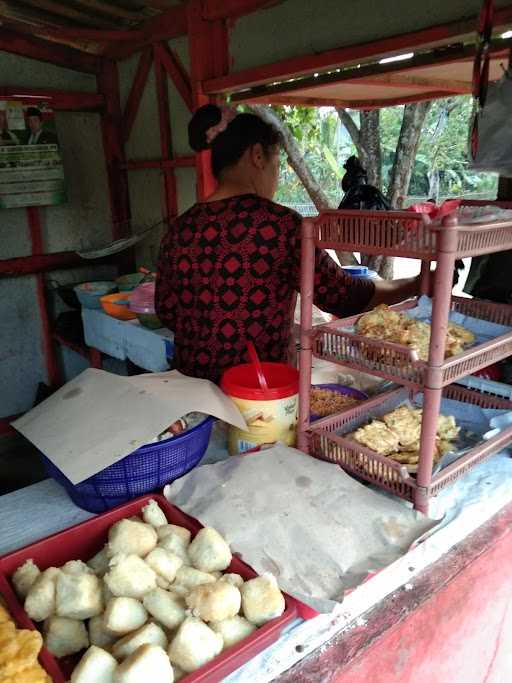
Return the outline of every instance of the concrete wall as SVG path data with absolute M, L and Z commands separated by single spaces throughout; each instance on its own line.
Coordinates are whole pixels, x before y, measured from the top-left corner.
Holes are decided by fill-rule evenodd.
M 63 206 L 41 209 L 43 224 L 44 248 L 47 252 L 70 250 L 104 243 L 110 239 L 111 232 L 109 199 L 98 115 L 90 113 L 57 113 L 56 121 L 62 150 L 69 201 Z M 0 417 L 21 412 L 32 406 L 38 383 L 47 381 L 41 343 L 41 327 L 36 299 L 35 277 L 0 279 L 0 384 L 4 389 L 0 395 Z M 95 92 L 96 86 L 95 77 L 5 53 L 0 51 L 0 85 L 7 86 L 77 90 Z M 30 238 L 24 209 L 0 210 L 0 258 L 30 255 Z M 65 283 L 113 276 L 113 269 L 88 267 L 73 271 L 63 271 L 47 276 Z M 84 367 L 84 360 L 69 350 L 60 350 L 61 363 L 68 377 L 75 375 Z M 50 306 L 58 313 L 67 308 L 61 302 L 50 298 Z

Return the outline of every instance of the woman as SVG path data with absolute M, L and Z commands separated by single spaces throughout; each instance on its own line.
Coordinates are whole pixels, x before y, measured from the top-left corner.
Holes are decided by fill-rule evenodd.
M 272 201 L 278 182 L 280 135 L 274 128 L 255 115 L 206 105 L 196 112 L 189 124 L 189 143 L 195 151 L 211 149 L 212 171 L 218 182 L 217 190 L 206 201 L 197 203 L 174 221 L 162 241 L 158 267 L 156 293 L 156 311 L 161 321 L 175 333 L 175 367 L 185 374 L 218 382 L 226 369 L 246 361 L 246 342 L 253 341 L 262 359 L 268 361 L 287 362 L 293 303 L 299 286 L 301 217 L 293 211 Z M 326 253 L 317 251 L 315 303 L 319 308 L 338 317 L 353 315 L 378 303 L 392 303 L 416 294 L 418 279 L 376 283 L 349 277 Z

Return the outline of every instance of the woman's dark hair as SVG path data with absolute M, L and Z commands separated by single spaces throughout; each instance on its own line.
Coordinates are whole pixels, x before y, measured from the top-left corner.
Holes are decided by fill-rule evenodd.
M 261 144 L 265 153 L 269 152 L 271 148 L 281 143 L 281 135 L 273 126 L 267 123 L 257 115 L 249 113 L 239 113 L 227 126 L 225 130 L 218 133 L 210 144 L 207 140 L 207 130 L 219 124 L 222 119 L 222 110 L 217 106 L 210 103 L 201 107 L 196 111 L 188 125 L 189 144 L 196 152 L 211 148 L 212 154 L 211 162 L 213 175 L 218 178 L 223 170 L 235 164 L 242 156 L 246 150 L 256 144 Z
M 345 193 L 351 186 L 361 184 L 367 184 L 368 180 L 367 176 L 367 172 L 363 167 L 359 159 L 355 156 L 349 157 L 344 165 L 346 172 L 342 180 L 342 188 Z

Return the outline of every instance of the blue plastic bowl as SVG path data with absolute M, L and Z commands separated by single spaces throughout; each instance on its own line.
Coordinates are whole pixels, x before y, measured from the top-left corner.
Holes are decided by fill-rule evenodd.
M 82 283 L 74 287 L 74 290 L 82 307 L 90 309 L 100 309 L 102 308 L 100 300 L 101 297 L 117 291 L 117 286 L 115 282 L 111 281 L 95 281 Z
M 214 418 L 208 416 L 203 422 L 180 435 L 164 441 L 143 446 L 119 461 L 78 484 L 74 485 L 46 456 L 42 455 L 43 461 L 49 476 L 61 484 L 76 505 L 90 512 L 98 513 L 103 512 L 139 496 L 159 489 L 190 471 L 199 463 L 207 448 L 211 434 Z

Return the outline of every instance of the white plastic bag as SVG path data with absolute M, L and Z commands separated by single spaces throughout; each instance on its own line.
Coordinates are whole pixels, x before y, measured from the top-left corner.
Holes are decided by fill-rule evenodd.
M 512 177 L 512 128 L 511 124 L 512 110 L 512 71 L 509 70 L 497 83 L 489 83 L 485 105 L 477 115 L 478 131 L 478 146 L 471 166 L 474 170 L 496 172 L 505 177 Z

